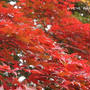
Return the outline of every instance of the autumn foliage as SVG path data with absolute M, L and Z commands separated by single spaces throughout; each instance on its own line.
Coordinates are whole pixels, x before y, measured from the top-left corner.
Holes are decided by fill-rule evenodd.
M 0 0 L 0 90 L 53 90 L 90 90 L 90 24 L 87 23 L 85 24 L 80 21 L 72 15 L 72 10 L 71 12 L 70 8 L 74 8 L 75 4 L 75 2 L 79 2 L 81 0 L 18 0 L 16 4 L 12 5 L 4 0 Z M 26 79 L 22 81 L 19 80 L 23 75 Z M 50 28 L 47 27 L 49 26 Z

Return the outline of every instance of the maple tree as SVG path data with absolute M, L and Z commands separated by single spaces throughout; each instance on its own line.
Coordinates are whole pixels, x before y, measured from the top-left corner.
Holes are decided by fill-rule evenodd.
M 75 2 L 79 2 L 81 0 L 18 0 L 16 4 L 12 5 L 11 4 L 6 2 L 8 0 L 0 0 L 0 90 L 53 90 L 89 90 L 90 88 L 90 37 L 89 39 L 90 33 L 90 24 L 88 23 L 83 23 L 73 16 L 71 8 L 75 9 Z M 19 81 L 22 76 L 24 77 L 24 81 Z M 50 26 L 49 30 L 48 26 Z

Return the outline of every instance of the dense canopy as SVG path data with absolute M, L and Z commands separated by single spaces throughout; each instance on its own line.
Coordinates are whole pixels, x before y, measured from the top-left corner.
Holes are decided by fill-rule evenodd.
M 81 17 L 82 16 L 76 16 L 82 11 L 77 9 L 77 6 L 82 8 L 81 3 L 86 7 L 90 6 L 89 5 L 80 1 L 81 0 L 21 0 L 13 1 L 14 5 L 10 5 L 12 1 L 6 0 L 0 0 L 0 90 L 90 90 L 90 25 L 88 20 L 87 22 L 88 16 L 85 14 L 90 12 L 86 10 L 82 10 L 85 16 Z

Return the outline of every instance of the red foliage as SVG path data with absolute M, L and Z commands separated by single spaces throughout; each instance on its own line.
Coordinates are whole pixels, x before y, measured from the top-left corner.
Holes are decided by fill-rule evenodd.
M 80 0 L 70 0 L 66 1 L 56 0 L 18 0 L 20 1 L 16 3 L 17 9 L 13 6 L 5 2 L 1 1 L 0 2 L 0 86 L 0 90 L 3 90 L 3 88 L 6 90 L 42 90 L 42 88 L 50 88 L 54 90 L 89 90 L 90 88 L 90 63 L 89 65 L 90 57 L 90 38 L 89 40 L 90 32 L 90 25 L 88 24 L 84 24 L 72 16 L 72 12 L 68 11 L 67 7 L 71 7 L 75 5 L 72 3 Z M 47 25 L 51 25 L 51 28 L 47 31 L 46 32 Z M 23 75 L 26 79 L 22 81 L 19 80 Z M 74 53 L 70 53 L 69 49 L 71 49 Z M 28 65 L 32 65 L 34 67 L 32 67 Z M 82 58 L 78 57 L 82 56 Z M 36 20 L 36 22 L 33 21 Z M 33 82 L 34 84 L 31 83 Z

